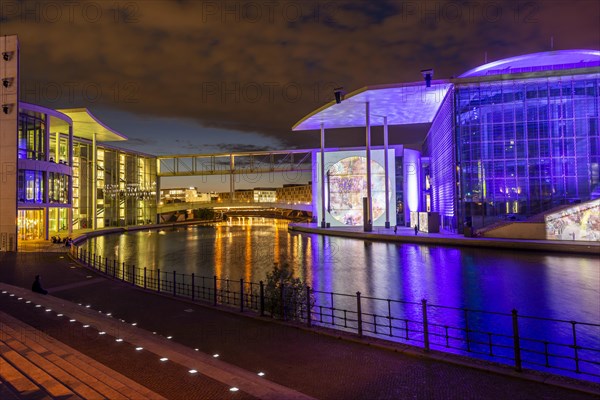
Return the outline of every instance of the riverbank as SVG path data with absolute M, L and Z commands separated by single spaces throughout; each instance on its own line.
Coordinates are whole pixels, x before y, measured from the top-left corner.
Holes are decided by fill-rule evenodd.
M 364 232 L 361 227 L 342 227 L 322 228 L 316 223 L 289 224 L 288 230 L 295 232 L 301 232 L 374 241 L 382 241 L 400 243 L 408 243 L 440 246 L 448 246 L 455 247 L 459 246 L 530 251 L 551 252 L 600 255 L 600 242 L 564 241 L 536 240 L 485 238 L 471 238 L 450 232 L 436 233 L 419 232 L 415 235 L 413 228 L 399 226 L 395 233 L 394 228 L 374 228 L 372 232 Z
M 27 289 L 34 274 L 43 274 L 48 296 L 32 296 L 29 291 L 3 286 L 9 293 L 0 296 L 3 311 L 16 317 L 112 368 L 167 398 L 230 398 L 229 386 L 239 387 L 241 394 L 261 398 L 391 399 L 417 398 L 456 399 L 462 398 L 515 399 L 545 398 L 550 399 L 592 399 L 598 392 L 598 385 L 528 370 L 518 373 L 507 366 L 435 352 L 427 353 L 413 347 L 324 329 L 316 332 L 287 323 L 275 322 L 269 318 L 261 318 L 250 312 L 241 312 L 222 306 L 214 307 L 150 292 L 107 277 L 70 260 L 64 253 L 12 253 L 3 256 L 0 277 L 1 282 Z M 39 308 L 24 303 L 28 298 L 45 306 Z M 192 368 L 198 371 L 192 378 L 188 372 Z M 159 361 L 159 357 L 169 358 L 166 364 Z M 136 345 L 144 348 L 142 352 L 134 351 Z M 99 331 L 108 332 L 100 338 Z M 209 389 L 213 396 L 205 395 Z

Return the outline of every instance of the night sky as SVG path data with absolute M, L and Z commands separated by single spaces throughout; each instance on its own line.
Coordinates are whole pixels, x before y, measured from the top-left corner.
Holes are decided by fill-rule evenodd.
M 600 49 L 600 2 L 594 0 L 564 1 L 263 1 L 47 1 L 43 2 L 2 0 L 0 7 L 0 34 L 18 34 L 21 45 L 21 100 L 54 108 L 86 107 L 112 127 L 131 139 L 122 146 L 154 154 L 197 153 L 319 147 L 318 132 L 291 132 L 291 126 L 308 113 L 334 98 L 332 89 L 341 85 L 348 92 L 370 84 L 422 81 L 420 69 L 435 68 L 435 79 L 454 77 L 485 62 L 516 55 L 550 50 L 552 37 L 554 49 Z M 419 144 L 428 126 L 392 129 L 390 143 Z M 362 133 L 341 131 L 329 134 L 326 146 L 349 146 L 362 144 Z M 374 145 L 382 141 L 374 130 Z

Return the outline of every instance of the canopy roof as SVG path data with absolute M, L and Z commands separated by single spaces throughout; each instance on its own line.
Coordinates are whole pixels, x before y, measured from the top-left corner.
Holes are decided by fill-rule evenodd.
M 127 140 L 127 137 L 113 129 L 107 126 L 99 120 L 86 108 L 75 108 L 73 109 L 62 109 L 58 111 L 66 115 L 72 119 L 73 123 L 73 132 L 74 136 L 90 140 L 92 140 L 95 132 L 97 141 L 122 141 Z
M 293 126 L 292 130 L 296 131 L 320 129 L 321 123 L 326 129 L 364 127 L 366 123 L 366 110 L 365 104 L 369 101 L 370 113 L 370 122 L 373 127 L 383 125 L 383 116 L 388 116 L 388 125 L 402 125 L 433 122 L 432 121 L 452 84 L 447 81 L 432 81 L 431 87 L 427 88 L 424 82 L 371 86 L 364 87 L 345 95 L 343 101 L 338 104 L 333 100 L 304 117 Z

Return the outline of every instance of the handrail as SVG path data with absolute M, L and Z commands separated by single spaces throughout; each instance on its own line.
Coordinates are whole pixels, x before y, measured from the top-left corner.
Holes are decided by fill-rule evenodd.
M 284 286 L 275 293 L 268 292 L 263 281 L 255 282 L 197 275 L 141 268 L 95 254 L 75 245 L 71 250 L 74 257 L 89 267 L 108 276 L 147 290 L 209 303 L 239 308 L 240 312 L 252 311 L 268 317 L 305 323 L 308 327 L 327 326 L 346 331 L 419 346 L 426 351 L 434 350 L 459 354 L 511 365 L 519 372 L 524 367 L 561 374 L 600 383 L 600 324 L 517 314 L 517 309 L 508 313 L 431 304 L 425 299 L 419 302 L 380 298 L 362 295 L 320 291 L 307 287 L 300 293 Z M 481 321 L 493 318 L 493 323 L 488 326 Z M 560 338 L 547 332 L 560 332 Z

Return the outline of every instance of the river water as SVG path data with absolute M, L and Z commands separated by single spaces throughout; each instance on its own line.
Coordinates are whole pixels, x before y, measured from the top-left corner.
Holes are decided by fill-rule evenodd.
M 358 290 L 364 296 L 419 302 L 423 299 L 434 305 L 507 313 L 516 308 L 521 315 L 600 324 L 600 257 L 581 255 L 472 248 L 460 248 L 377 242 L 365 242 L 361 240 L 288 232 L 286 221 L 252 218 L 242 223 L 230 222 L 204 226 L 190 226 L 107 235 L 91 239 L 83 245 L 88 251 L 138 267 L 210 277 L 257 282 L 264 279 L 275 263 L 286 266 L 315 290 L 355 295 Z M 570 335 L 569 326 L 560 328 L 563 334 Z M 560 333 L 549 332 L 551 338 Z

